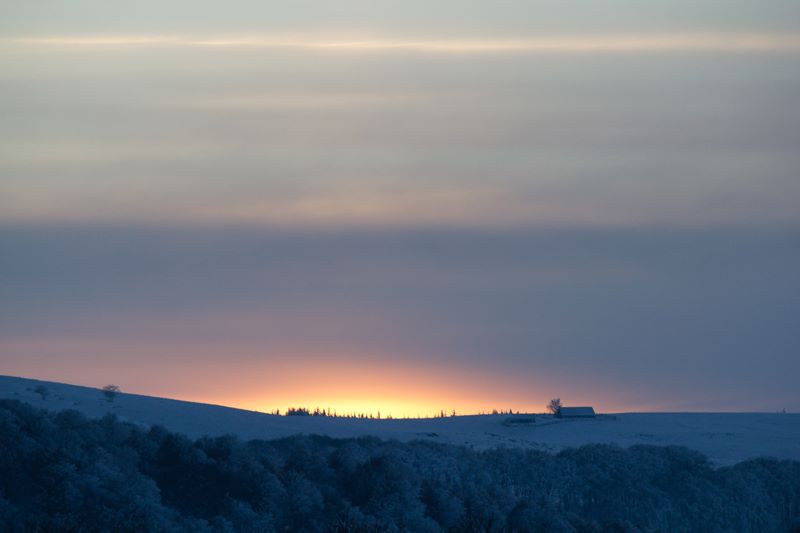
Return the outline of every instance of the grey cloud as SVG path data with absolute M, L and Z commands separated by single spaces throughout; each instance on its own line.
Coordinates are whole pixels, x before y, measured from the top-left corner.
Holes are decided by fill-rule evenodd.
M 797 27 L 798 5 L 791 0 L 773 0 L 766 4 L 757 0 L 708 0 L 701 2 L 682 0 L 643 3 L 633 0 L 603 0 L 577 5 L 551 0 L 528 2 L 502 0 L 489 5 L 479 0 L 465 0 L 458 3 L 394 0 L 377 3 L 367 0 L 348 0 L 331 4 L 302 0 L 291 2 L 255 2 L 244 0 L 229 2 L 223 11 L 214 1 L 178 1 L 167 3 L 150 0 L 133 4 L 88 0 L 81 3 L 81 8 L 51 0 L 33 3 L 5 1 L 14 5 L 0 23 L 0 28 L 11 34 L 50 33 L 83 33 L 148 32 L 171 33 L 185 31 L 227 32 L 240 31 L 331 31 L 425 35 L 442 33 L 452 35 L 481 33 L 486 34 L 575 33 L 625 31 L 643 32 L 665 30 L 700 31 L 719 28 L 730 29 L 786 31 Z
M 256 198 L 267 219 L 276 206 L 306 201 L 335 203 L 353 192 L 391 204 L 402 193 L 422 198 L 446 190 L 469 194 L 483 187 L 490 193 L 472 221 L 464 212 L 458 221 L 474 225 L 498 218 L 500 223 L 718 223 L 796 221 L 798 155 L 797 108 L 792 103 L 800 81 L 793 73 L 794 57 L 639 56 L 608 58 L 498 58 L 340 57 L 324 59 L 306 54 L 235 52 L 184 53 L 147 50 L 81 55 L 46 55 L 35 62 L 12 58 L 0 81 L 9 96 L 1 105 L 5 119 L 0 127 L 3 209 L 6 218 L 54 218 L 197 219 L 216 209 L 222 215 L 250 210 Z M 294 94 L 304 95 L 293 105 L 252 106 L 253 100 L 284 102 Z M 336 205 L 333 221 L 352 206 Z M 447 209 L 428 209 L 428 221 Z M 230 108 L 237 98 L 251 104 Z M 315 94 L 327 105 L 313 105 Z
M 522 229 L 512 230 L 282 230 L 263 228 L 54 227 L 46 226 L 7 226 L 2 230 L 3 326 L 4 339 L 102 339 L 111 343 L 163 342 L 173 346 L 176 358 L 186 357 L 192 346 L 249 345 L 269 359 L 282 350 L 345 352 L 378 358 L 402 352 L 409 364 L 433 358 L 503 376 L 511 370 L 572 378 L 636 393 L 661 389 L 664 405 L 676 405 L 676 395 L 696 408 L 723 404 L 730 390 L 738 390 L 737 408 L 763 408 L 779 398 L 800 407 L 793 380 L 797 372 L 799 298 L 800 236 L 796 230 L 761 229 L 673 230 Z

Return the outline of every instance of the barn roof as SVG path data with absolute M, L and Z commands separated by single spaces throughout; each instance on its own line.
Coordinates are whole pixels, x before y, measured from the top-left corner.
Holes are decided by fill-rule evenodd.
M 579 407 L 561 407 L 559 411 L 559 415 L 563 417 L 591 417 L 595 416 L 595 412 L 592 406 L 581 406 Z

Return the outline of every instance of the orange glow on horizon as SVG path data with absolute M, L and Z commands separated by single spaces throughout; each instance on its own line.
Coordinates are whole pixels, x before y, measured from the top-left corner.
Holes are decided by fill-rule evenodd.
M 571 405 L 588 404 L 603 412 L 665 410 L 662 406 L 629 400 L 596 383 L 561 380 L 556 376 L 514 368 L 475 366 L 450 360 L 421 362 L 419 356 L 401 364 L 402 357 L 338 355 L 328 352 L 326 358 L 298 354 L 253 356 L 246 346 L 206 346 L 180 347 L 141 343 L 134 345 L 109 341 L 62 339 L 46 341 L 0 341 L 0 351 L 9 355 L 0 367 L 0 374 L 11 375 L 95 387 L 111 383 L 119 384 L 123 392 L 219 405 L 269 413 L 279 409 L 282 414 L 290 407 L 321 408 L 341 415 L 358 414 L 398 418 L 432 417 L 440 413 L 464 415 L 497 411 L 543 412 L 548 399 L 558 396 Z
M 289 407 L 327 410 L 340 415 L 360 414 L 385 417 L 403 418 L 432 417 L 443 411 L 449 415 L 455 410 L 457 414 L 475 414 L 495 409 L 529 411 L 537 404 L 519 393 L 519 388 L 510 383 L 500 384 L 497 377 L 486 376 L 481 379 L 465 370 L 456 371 L 437 365 L 402 364 L 385 361 L 369 363 L 349 362 L 312 361 L 299 370 L 283 369 L 281 383 L 272 383 L 268 386 L 248 388 L 248 393 L 216 396 L 199 395 L 192 400 L 215 403 L 264 412 L 273 412 L 277 409 L 284 414 Z

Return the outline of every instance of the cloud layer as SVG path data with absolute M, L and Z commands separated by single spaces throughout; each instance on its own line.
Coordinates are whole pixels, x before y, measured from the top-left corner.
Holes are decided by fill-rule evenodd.
M 7 46 L 104 48 L 123 47 L 172 47 L 254 49 L 297 49 L 311 51 L 337 51 L 368 52 L 407 51 L 425 53 L 477 54 L 482 53 L 632 53 L 657 52 L 800 52 L 800 34 L 738 33 L 698 33 L 693 34 L 630 35 L 623 34 L 592 36 L 549 36 L 534 38 L 500 39 L 407 39 L 350 37 L 328 38 L 315 36 L 267 35 L 204 37 L 143 35 L 38 37 L 14 38 L 0 41 Z
M 295 403 L 419 410 L 539 409 L 552 396 L 609 409 L 797 409 L 800 205 L 800 70 L 800 4 L 794 0 L 675 0 L 668 2 L 597 0 L 580 6 L 556 0 L 435 2 L 415 1 L 272 2 L 184 0 L 125 3 L 87 0 L 79 5 L 54 1 L 5 3 L 0 30 L 0 372 L 97 385 L 119 381 L 127 390 L 269 409 Z
M 796 356 L 800 257 L 797 231 L 727 229 L 699 231 L 633 230 L 366 230 L 307 231 L 254 228 L 203 229 L 135 227 L 19 226 L 3 230 L 2 347 L 5 372 L 42 374 L 46 368 L 77 381 L 128 379 L 136 389 L 159 390 L 141 371 L 163 365 L 168 376 L 190 367 L 191 382 L 180 384 L 181 392 L 197 398 L 205 388 L 261 407 L 282 405 L 275 390 L 308 390 L 326 375 L 333 381 L 324 386 L 331 405 L 354 392 L 344 385 L 362 373 L 382 376 L 387 388 L 396 389 L 396 375 L 418 376 L 417 398 L 451 399 L 454 408 L 491 408 L 492 401 L 516 401 L 515 406 L 535 408 L 553 394 L 594 402 L 605 408 L 752 409 L 800 408 L 794 378 L 800 370 Z M 253 371 L 270 386 L 254 384 Z M 437 393 L 436 382 L 449 384 Z
M 0 143 L 0 217 L 5 220 L 45 220 L 208 223 L 254 222 L 302 225 L 436 225 L 470 227 L 542 224 L 611 225 L 797 224 L 798 220 L 798 112 L 793 103 L 800 86 L 795 54 L 702 54 L 638 52 L 630 55 L 400 54 L 380 49 L 374 54 L 320 55 L 306 50 L 119 47 L 106 44 L 90 50 L 54 45 L 3 56 Z

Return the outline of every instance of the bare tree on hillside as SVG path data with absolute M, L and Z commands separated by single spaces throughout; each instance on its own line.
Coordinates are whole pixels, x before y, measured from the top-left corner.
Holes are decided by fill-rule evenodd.
M 554 415 L 558 415 L 560 411 L 562 406 L 560 398 L 554 398 L 550 400 L 547 406 L 547 410 Z
M 101 389 L 103 394 L 108 400 L 109 402 L 113 402 L 120 391 L 120 387 L 117 385 L 110 384 L 105 386 Z

